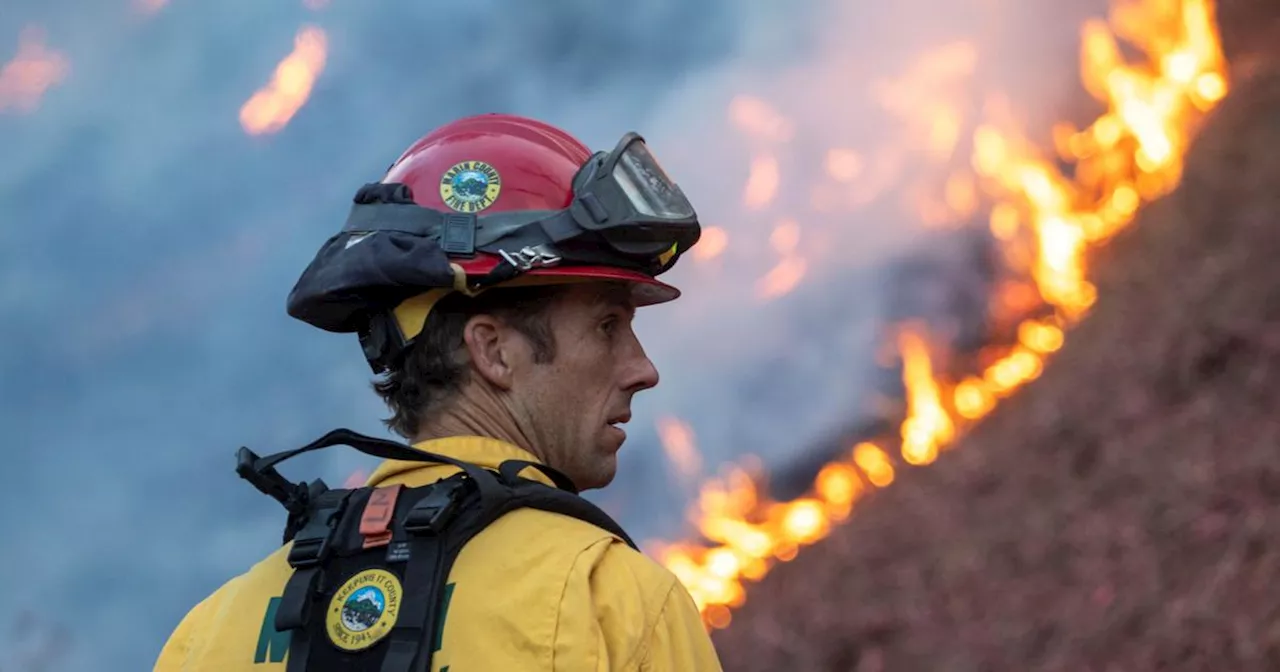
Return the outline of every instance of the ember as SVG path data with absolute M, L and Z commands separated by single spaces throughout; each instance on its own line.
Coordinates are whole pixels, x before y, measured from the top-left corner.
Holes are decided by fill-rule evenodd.
M 42 28 L 30 26 L 21 31 L 17 55 L 0 69 L 0 113 L 11 109 L 20 113 L 29 113 L 35 111 L 41 99 L 50 88 L 64 80 L 70 69 L 69 62 L 64 55 L 46 48 L 44 41 L 45 35 Z
M 276 132 L 284 128 L 306 102 L 316 79 L 324 68 L 327 52 L 327 36 L 321 28 L 308 26 L 301 29 L 296 36 L 294 49 L 278 66 L 270 83 L 251 97 L 241 108 L 240 119 L 242 126 L 247 133 L 255 135 Z

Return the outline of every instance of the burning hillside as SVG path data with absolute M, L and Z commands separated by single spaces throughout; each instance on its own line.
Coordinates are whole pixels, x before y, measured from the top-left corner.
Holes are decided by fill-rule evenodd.
M 1187 105 L 1163 124 L 1165 142 L 1133 128 L 1125 178 L 1139 197 L 1112 211 L 1137 217 L 1110 245 L 1091 253 L 1088 277 L 1078 268 L 1090 240 L 1110 237 L 1131 222 L 1127 217 L 1095 239 L 1097 210 L 1079 205 L 1116 203 L 1116 193 L 1082 201 L 1082 160 L 1069 183 L 1059 182 L 1044 164 L 995 163 L 1025 179 L 999 179 L 1002 186 L 1042 184 L 1022 192 L 1024 205 L 1061 236 L 1040 230 L 1037 241 L 1058 241 L 1068 248 L 1051 254 L 1044 246 L 1027 268 L 1054 317 L 1021 322 L 1019 342 L 1034 383 L 992 407 L 962 404 L 958 386 L 946 383 L 953 363 L 939 370 L 918 332 L 904 329 L 900 341 L 910 412 L 893 459 L 893 486 L 861 501 L 847 523 L 814 549 L 803 550 L 758 583 L 723 580 L 729 604 L 746 601 L 715 640 L 727 669 L 884 670 L 1276 669 L 1280 664 L 1276 601 L 1270 586 L 1280 567 L 1280 474 L 1273 459 L 1280 429 L 1273 412 L 1280 403 L 1280 310 L 1275 219 L 1280 210 L 1274 187 L 1280 171 L 1270 150 L 1280 139 L 1273 121 L 1280 108 L 1280 75 L 1242 57 L 1232 72 L 1233 92 L 1194 143 L 1192 135 L 1202 111 L 1195 88 L 1181 88 Z M 830 487 L 831 473 L 849 473 L 856 494 L 874 489 L 855 452 L 853 461 L 825 467 L 816 491 L 827 510 L 851 489 Z M 728 542 L 694 570 L 723 577 Z M 794 540 L 795 523 L 782 522 L 759 537 Z M 1096 26 L 1085 30 L 1086 51 L 1103 41 Z M 1216 31 L 1198 31 L 1191 20 L 1184 35 L 1208 35 L 1216 53 Z M 1135 176 L 1163 174 L 1170 179 L 1141 186 Z M 1140 210 L 1135 206 L 1176 187 L 1176 191 Z M 1222 71 L 1198 92 L 1217 92 Z M 750 482 L 737 482 L 740 491 L 761 500 Z M 1027 333 L 1027 323 L 1055 327 Z M 827 531 L 813 518 L 806 529 Z M 710 620 L 721 619 L 711 599 Z M 1177 45 L 1166 36 L 1148 42 Z M 758 504 L 738 515 L 757 515 Z M 1139 22 L 1148 31 L 1160 21 Z
M 1081 129 L 1064 122 L 1051 129 L 1052 149 L 1039 149 L 1019 131 L 1013 107 L 1002 95 L 986 96 L 981 118 L 966 131 L 960 106 L 947 92 L 974 69 L 975 48 L 961 41 L 924 54 L 901 80 L 880 83 L 873 92 L 883 106 L 903 116 L 916 146 L 890 148 L 865 165 L 860 153 L 840 146 L 828 150 L 827 173 L 849 189 L 825 195 L 859 202 L 893 187 L 911 196 L 920 221 L 933 226 L 961 226 L 980 217 L 999 261 L 981 339 L 973 347 L 961 348 L 955 334 L 936 334 L 927 323 L 904 321 L 892 338 L 899 354 L 904 401 L 894 435 L 864 435 L 818 471 L 807 494 L 786 502 L 770 498 L 759 475 L 742 468 L 704 486 L 693 516 L 704 541 L 662 546 L 655 551 L 692 591 L 711 627 L 726 627 L 732 620 L 730 609 L 746 602 L 749 583 L 763 577 L 774 563 L 794 559 L 800 548 L 826 537 L 835 525 L 849 518 L 861 496 L 890 484 L 904 468 L 928 466 L 962 434 L 1044 371 L 1045 362 L 1062 347 L 1070 328 L 1089 312 L 1099 295 L 1087 274 L 1086 254 L 1131 224 L 1140 207 L 1173 191 L 1182 177 L 1184 156 L 1203 117 L 1228 95 L 1226 64 L 1220 48 L 1213 7 L 1209 0 L 1120 0 L 1105 20 L 1086 21 L 1081 31 L 1080 68 L 1084 90 L 1100 104 L 1100 114 Z M 805 274 L 805 260 L 793 253 L 800 224 L 784 219 L 771 240 L 782 261 L 762 282 L 762 294 L 786 293 Z M 767 146 L 791 139 L 794 125 L 759 100 L 736 100 L 730 118 Z M 756 156 L 742 198 L 747 209 L 766 208 L 778 192 L 779 168 L 767 148 Z M 924 158 L 942 178 L 902 188 L 903 160 L 896 150 Z M 672 449 L 671 432 L 664 432 L 669 454 L 689 453 L 687 448 Z

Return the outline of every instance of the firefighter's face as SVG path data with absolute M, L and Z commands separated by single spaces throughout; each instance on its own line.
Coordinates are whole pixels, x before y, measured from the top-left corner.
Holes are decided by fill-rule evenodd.
M 513 374 L 510 398 L 518 419 L 536 450 L 549 464 L 568 475 L 580 489 L 600 488 L 612 482 L 617 466 L 616 454 L 627 437 L 620 425 L 630 420 L 632 395 L 658 384 L 658 372 L 647 356 L 631 326 L 635 311 L 627 286 L 608 282 L 568 286 L 563 296 L 550 307 L 549 321 L 554 336 L 555 356 L 550 362 L 536 362 L 530 357 L 521 359 Z

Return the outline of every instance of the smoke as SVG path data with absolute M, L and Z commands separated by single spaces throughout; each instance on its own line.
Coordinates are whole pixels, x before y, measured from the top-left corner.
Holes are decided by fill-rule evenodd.
M 30 604 L 65 618 L 78 640 L 68 670 L 145 670 L 184 611 L 272 548 L 284 513 L 231 474 L 231 453 L 242 444 L 264 452 L 299 446 L 337 424 L 376 434 L 382 409 L 366 386 L 369 374 L 352 339 L 315 333 L 283 316 L 283 297 L 315 250 L 340 224 L 351 195 L 425 130 L 465 113 L 511 110 L 568 127 L 594 147 L 609 147 L 624 130 L 640 130 L 696 203 L 705 222 L 727 233 L 725 250 L 713 260 L 686 259 L 670 278 L 687 292 L 681 302 L 644 312 L 637 326 L 665 382 L 639 398 L 619 482 L 598 497 L 638 537 L 679 534 L 687 499 L 674 495 L 652 423 L 666 413 L 691 424 L 707 471 L 750 452 L 777 466 L 801 458 L 807 444 L 875 408 L 882 329 L 899 315 L 896 269 L 923 251 L 946 257 L 954 239 L 922 226 L 911 186 L 938 171 L 924 114 L 941 105 L 971 119 L 983 102 L 972 94 L 994 77 L 988 50 L 994 25 L 1012 9 L 995 3 L 793 3 L 657 0 L 641 3 L 560 2 L 356 3 L 158 2 L 84 5 L 20 0 L 0 17 L 0 45 L 14 45 L 24 25 L 41 24 L 48 46 L 66 54 L 71 68 L 29 114 L 0 116 L 0 394 L 0 424 L 6 431 L 0 526 L 25 543 L 7 552 L 2 568 L 31 577 L 9 593 L 1 615 Z M 327 30 L 329 57 L 305 107 L 277 134 L 248 137 L 238 125 L 238 109 L 269 77 L 304 22 Z M 773 200 L 753 210 L 742 204 L 754 161 L 767 154 L 778 168 Z M 342 454 L 290 462 L 286 475 L 320 472 L 333 484 L 369 462 Z M 960 41 L 974 45 L 971 69 L 962 48 L 943 52 L 941 76 L 902 88 L 921 53 Z M 782 294 L 762 299 L 760 281 L 785 259 L 804 260 L 800 282 Z M 776 134 L 730 111 L 758 101 L 786 121 Z M 841 183 L 828 167 L 831 148 L 855 152 L 863 171 Z M 35 517 L 20 513 L 36 493 L 65 492 Z M 1075 30 L 1062 29 L 1068 59 Z
M 22 610 L 15 614 L 10 623 L 3 623 L 0 638 L 0 672 L 56 672 L 64 664 L 70 651 L 74 649 L 74 639 L 66 626 L 52 622 L 47 616 L 31 610 Z
M 929 222 L 953 175 L 964 171 L 970 154 L 968 138 L 998 90 L 1017 98 L 1019 122 L 1060 116 L 1073 64 L 1077 21 L 1060 16 L 1009 16 L 1010 8 L 994 2 L 940 3 L 922 1 L 889 4 L 831 3 L 814 11 L 822 18 L 770 43 L 760 39 L 783 20 L 778 14 L 757 13 L 761 26 L 743 31 L 761 42 L 760 50 L 695 73 L 665 93 L 642 126 L 653 146 L 693 198 L 705 223 L 724 228 L 728 240 L 723 253 L 707 263 L 688 257 L 670 278 L 687 291 L 681 301 L 640 319 L 649 352 L 665 371 L 664 385 L 637 398 L 638 418 L 672 415 L 690 423 L 704 457 L 704 476 L 725 463 L 756 455 L 775 470 L 800 460 L 846 426 L 881 419 L 886 395 L 896 394 L 896 373 L 885 368 L 884 347 L 889 328 L 903 319 L 925 320 L 939 336 L 971 345 L 985 337 L 983 320 L 994 274 L 981 211 L 951 209 L 949 220 Z M 681 526 L 691 491 L 671 496 L 671 467 L 660 463 L 656 430 L 639 426 L 623 455 L 623 468 L 633 474 L 600 500 L 618 511 L 662 512 L 635 519 L 633 531 L 670 537 L 686 533 Z M 803 278 L 781 297 L 762 297 L 761 286 L 784 258 L 771 243 L 781 227 L 799 231 L 792 255 L 803 261 Z M 1026 51 L 1029 33 L 1054 46 L 1019 68 L 1005 56 Z M 763 196 L 749 192 L 761 163 L 772 168 L 761 182 L 777 184 Z

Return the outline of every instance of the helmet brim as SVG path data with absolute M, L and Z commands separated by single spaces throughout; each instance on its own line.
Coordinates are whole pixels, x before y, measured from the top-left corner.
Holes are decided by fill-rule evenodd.
M 530 276 L 545 278 L 559 277 L 571 279 L 629 282 L 632 293 L 632 297 L 636 307 L 649 306 L 669 302 L 682 296 L 679 289 L 641 272 L 621 268 L 601 266 L 565 266 L 561 267 L 531 269 L 523 275 L 531 278 L 520 284 L 538 284 L 538 280 L 533 280 Z

